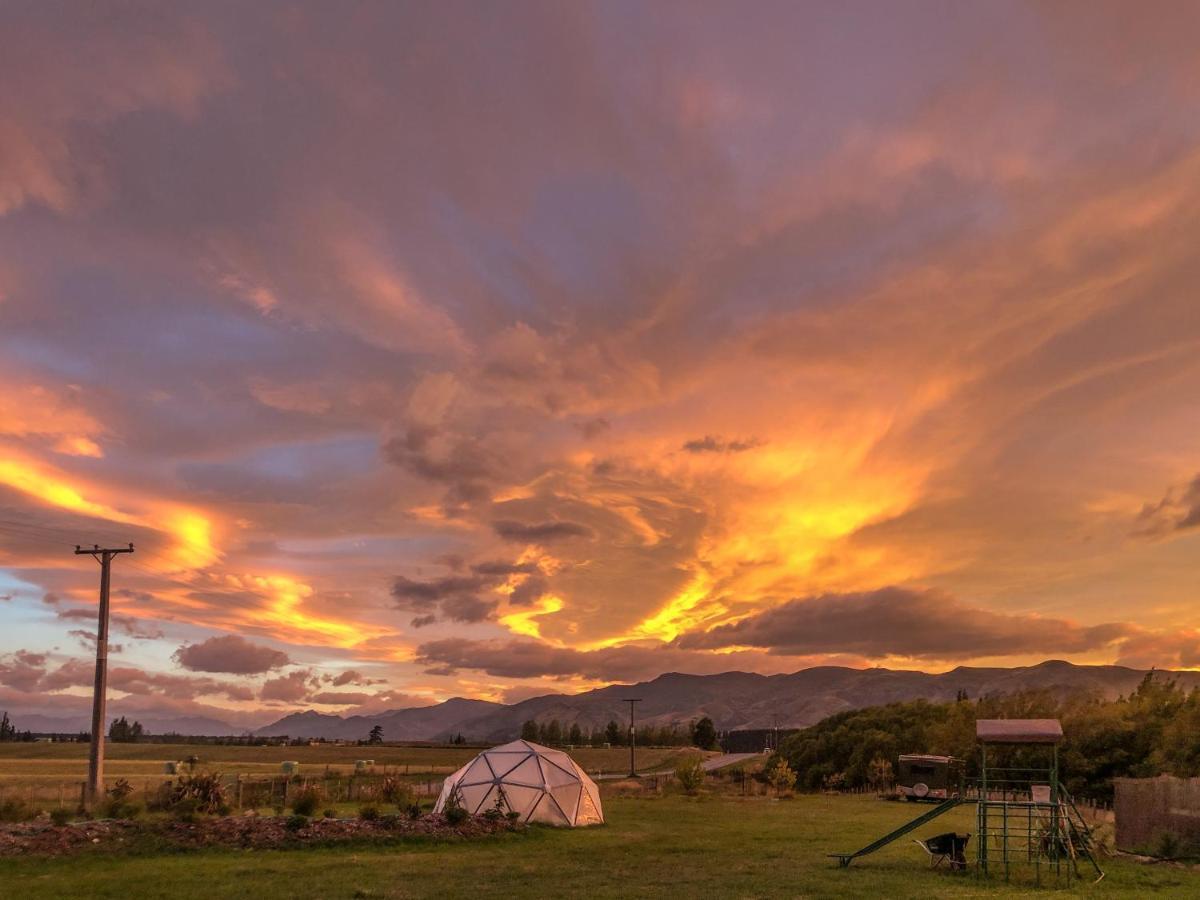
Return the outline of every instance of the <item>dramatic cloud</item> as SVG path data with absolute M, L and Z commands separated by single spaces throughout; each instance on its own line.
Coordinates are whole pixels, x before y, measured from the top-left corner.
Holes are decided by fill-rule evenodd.
M 705 438 L 689 440 L 683 444 L 682 449 L 691 453 L 739 453 L 754 449 L 762 445 L 757 439 L 732 440 L 725 440 L 708 434 Z
M 1199 353 L 1200 118 L 1188 114 L 1200 94 L 1200 11 L 1184 3 L 1136 16 L 1120 3 L 893 6 L 778 4 L 747 16 L 741 4 L 509 4 L 500 13 L 458 3 L 365 5 L 349 17 L 332 4 L 295 0 L 283 16 L 272 4 L 8 4 L 0 43 L 0 267 L 0 598 L 0 653 L 29 710 L 66 704 L 90 682 L 75 639 L 93 629 L 98 569 L 75 545 L 137 548 L 113 561 L 113 633 L 131 670 L 162 670 L 257 675 L 254 685 L 168 671 L 146 703 L 200 709 L 196 696 L 217 697 L 238 722 L 320 694 L 380 692 L 354 707 L 464 695 L 498 697 L 511 688 L 572 690 L 672 669 L 776 671 L 826 661 L 947 668 L 972 660 L 1185 663 L 1194 659 L 1196 541 L 1200 539 Z M 42 672 L 13 654 L 53 647 Z
M 421 613 L 411 621 L 412 627 L 422 627 L 432 624 L 442 618 L 447 620 L 467 623 L 484 621 L 492 615 L 498 605 L 498 600 L 478 597 L 476 592 L 496 586 L 498 579 L 493 576 L 477 575 L 473 576 L 451 576 L 427 582 L 420 582 L 400 576 L 392 584 L 392 594 L 399 607 Z
M 733 623 L 681 637 L 677 644 L 686 648 L 760 647 L 774 653 L 793 655 L 845 652 L 875 658 L 891 656 L 921 659 L 956 660 L 984 657 L 1083 652 L 1102 648 L 1130 635 L 1134 629 L 1130 625 L 1112 623 L 1084 628 L 1066 620 L 1029 615 L 1000 614 L 969 606 L 942 592 L 889 588 L 867 593 L 827 595 L 792 601 Z
M 294 703 L 305 700 L 312 694 L 310 685 L 311 673 L 304 670 L 297 670 L 286 675 L 267 680 L 263 683 L 260 693 L 260 699 L 267 701 L 280 701 L 288 703 Z
M 67 632 L 70 636 L 74 637 L 82 648 L 90 653 L 94 654 L 97 650 L 97 636 L 96 632 L 83 629 L 72 629 Z M 123 654 L 126 648 L 123 644 L 114 642 L 110 640 L 107 644 L 107 650 L 109 654 Z
M 0 683 L 24 692 L 32 692 L 37 689 L 46 672 L 47 655 L 35 653 L 19 650 L 7 657 L 0 657 Z
M 162 629 L 139 621 L 127 616 L 109 614 L 110 629 L 139 640 L 156 640 L 164 637 L 165 633 Z M 98 614 L 92 609 L 75 607 L 61 610 L 56 614 L 59 619 L 95 622 Z
M 551 521 L 527 524 L 509 520 L 500 520 L 493 523 L 494 532 L 506 541 L 536 543 L 550 542 L 579 537 L 591 537 L 593 533 L 592 529 L 580 523 L 565 521 Z
M 1187 484 L 1170 492 L 1155 504 L 1146 504 L 1138 514 L 1135 535 L 1150 537 L 1162 537 L 1200 527 L 1200 473 Z
M 49 695 L 70 688 L 91 687 L 94 679 L 94 664 L 91 660 L 69 659 L 56 666 L 52 665 L 49 655 L 20 651 L 7 657 L 0 657 L 0 685 L 28 694 Z M 213 679 L 149 672 L 133 666 L 117 665 L 109 667 L 108 684 L 111 690 L 134 696 L 215 696 L 234 701 L 250 701 L 255 695 L 246 685 Z
M 248 641 L 236 635 L 228 635 L 208 639 L 198 644 L 180 646 L 173 655 L 173 659 L 184 668 L 195 671 L 236 674 L 260 674 L 289 664 L 290 660 L 286 653 Z
M 760 654 L 709 654 L 647 644 L 627 645 L 596 650 L 581 650 L 552 646 L 532 640 L 495 640 L 479 641 L 457 638 L 422 643 L 416 650 L 416 662 L 428 667 L 428 673 L 448 675 L 463 670 L 483 671 L 494 677 L 518 679 L 544 677 L 560 679 L 576 676 L 603 682 L 645 680 L 666 672 L 677 671 L 698 674 L 712 674 L 749 666 L 752 659 L 761 663 Z M 781 671 L 803 667 L 809 660 L 795 660 L 761 667 L 769 671 Z
M 346 706 L 360 705 L 368 702 L 375 696 L 367 692 L 348 692 L 318 692 L 307 697 L 307 702 L 323 705 Z
M 341 687 L 351 685 L 358 686 L 362 686 L 385 683 L 385 680 L 369 678 L 360 672 L 352 669 L 341 672 L 336 675 L 325 675 L 321 680 L 336 687 Z
M 1187 629 L 1174 633 L 1146 633 L 1134 635 L 1120 645 L 1120 654 L 1116 660 L 1118 664 L 1138 668 L 1200 668 L 1200 630 Z

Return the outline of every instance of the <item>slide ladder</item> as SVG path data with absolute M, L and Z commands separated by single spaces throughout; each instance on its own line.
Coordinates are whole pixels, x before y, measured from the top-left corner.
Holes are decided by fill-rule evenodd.
M 829 854 L 833 858 L 839 859 L 839 867 L 847 867 L 853 859 L 867 855 L 906 835 L 964 803 L 976 801 L 954 797 L 948 799 L 921 815 L 855 852 L 846 854 Z

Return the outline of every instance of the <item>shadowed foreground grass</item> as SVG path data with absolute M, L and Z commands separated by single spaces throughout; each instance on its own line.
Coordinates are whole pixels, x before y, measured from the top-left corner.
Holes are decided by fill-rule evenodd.
M 668 797 L 606 800 L 607 826 L 573 831 L 536 828 L 527 833 L 460 843 L 420 843 L 281 851 L 215 851 L 117 856 L 94 854 L 65 859 L 12 859 L 0 861 L 0 880 L 6 896 L 70 898 L 351 898 L 464 897 L 484 894 L 491 897 L 876 897 L 899 898 L 1025 896 L 1038 892 L 1031 885 L 1011 886 L 928 869 L 923 852 L 906 839 L 841 871 L 826 853 L 852 850 L 919 812 L 910 806 L 861 798 L 807 796 L 785 801 L 712 796 L 699 799 Z M 1200 874 L 1174 867 L 1141 865 L 1127 860 L 1104 860 L 1108 876 L 1100 885 L 1081 884 L 1053 895 L 1103 897 L 1200 896 Z M 921 831 L 971 830 L 971 811 L 961 809 Z

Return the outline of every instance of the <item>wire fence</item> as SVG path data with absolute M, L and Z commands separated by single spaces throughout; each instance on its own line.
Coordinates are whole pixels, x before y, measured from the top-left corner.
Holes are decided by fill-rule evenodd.
M 410 766 L 404 765 L 350 773 L 328 770 L 314 774 L 294 773 L 268 776 L 238 773 L 221 775 L 221 784 L 228 804 L 235 809 L 266 808 L 288 805 L 298 790 L 316 788 L 325 802 L 332 804 L 378 801 L 388 785 L 399 785 L 417 799 L 436 797 L 440 791 L 444 777 L 457 769 L 452 766 Z M 36 777 L 27 779 L 0 780 L 0 802 L 13 801 L 39 809 L 76 808 L 84 803 L 86 796 L 86 781 L 81 779 L 50 779 Z M 135 798 L 150 806 L 166 783 L 189 774 L 185 771 L 177 775 L 135 776 L 106 779 L 105 789 L 113 788 L 118 781 L 128 782 Z

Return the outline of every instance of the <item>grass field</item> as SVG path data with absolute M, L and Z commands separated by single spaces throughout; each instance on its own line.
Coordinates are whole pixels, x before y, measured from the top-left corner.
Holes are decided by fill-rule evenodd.
M 69 898 L 274 898 L 547 897 L 800 897 L 911 898 L 1029 896 L 1043 891 L 928 868 L 923 852 L 905 839 L 841 871 L 825 854 L 854 849 L 914 815 L 913 807 L 864 797 L 802 796 L 787 801 L 735 795 L 620 797 L 606 791 L 607 826 L 577 830 L 531 829 L 525 833 L 460 843 L 417 843 L 278 851 L 211 851 L 109 855 L 91 853 L 68 859 L 0 859 L 0 880 L 7 896 Z M 1200 874 L 1181 868 L 1116 859 L 1102 861 L 1109 875 L 1100 885 L 1079 884 L 1051 895 L 1126 898 L 1200 896 Z M 963 809 L 933 824 L 923 834 L 951 828 L 971 831 L 971 812 Z

